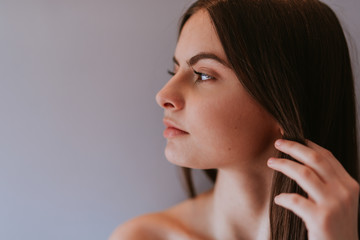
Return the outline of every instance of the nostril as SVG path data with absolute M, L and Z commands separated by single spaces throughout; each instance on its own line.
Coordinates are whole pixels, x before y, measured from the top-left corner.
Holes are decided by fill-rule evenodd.
M 164 108 L 174 108 L 175 107 L 172 103 L 168 102 L 166 102 L 163 104 Z

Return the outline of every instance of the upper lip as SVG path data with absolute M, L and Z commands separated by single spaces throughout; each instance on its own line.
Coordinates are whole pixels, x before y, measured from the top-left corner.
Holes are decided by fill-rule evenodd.
M 175 128 L 182 131 L 188 133 L 180 127 L 172 120 L 168 118 L 164 118 L 163 121 L 164 125 L 167 127 Z

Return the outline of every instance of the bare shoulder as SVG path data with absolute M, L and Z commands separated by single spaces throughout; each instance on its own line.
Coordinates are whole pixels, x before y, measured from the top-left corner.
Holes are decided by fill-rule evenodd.
M 160 212 L 146 214 L 134 218 L 117 227 L 108 240 L 169 240 L 167 239 L 176 240 L 198 240 L 211 239 L 209 235 L 209 225 L 206 220 L 209 220 L 207 205 L 205 201 L 207 194 L 203 194 L 195 199 L 184 201 L 170 208 Z
M 132 219 L 117 227 L 112 234 L 108 240 L 146 240 L 179 239 L 186 239 L 181 237 L 182 234 L 181 227 L 177 221 L 173 218 L 164 212 L 160 212 L 156 213 L 152 213 L 143 215 Z

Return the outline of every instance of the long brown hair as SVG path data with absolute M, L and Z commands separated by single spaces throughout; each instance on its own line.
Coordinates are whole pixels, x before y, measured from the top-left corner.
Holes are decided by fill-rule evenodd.
M 284 131 L 284 138 L 292 140 L 305 144 L 305 139 L 309 139 L 329 150 L 342 164 L 352 177 L 358 180 L 358 160 L 356 118 L 354 84 L 348 48 L 342 28 L 334 12 L 325 4 L 316 0 L 198 0 L 190 6 L 181 19 L 179 34 L 187 21 L 194 13 L 201 9 L 207 10 L 219 37 L 229 62 L 239 80 L 252 97 L 262 105 L 279 123 Z M 297 193 L 307 196 L 305 192 L 291 179 L 276 171 L 273 179 L 270 210 L 271 239 L 277 240 L 281 239 L 294 240 L 307 239 L 307 233 L 306 228 L 302 220 L 290 211 L 278 206 L 273 203 L 274 196 L 282 192 L 290 192 Z M 191 168 L 182 168 L 190 197 L 196 196 L 191 174 Z M 217 173 L 216 169 L 203 170 L 215 184 Z M 289 159 L 296 160 L 282 153 L 278 157 L 285 157 Z

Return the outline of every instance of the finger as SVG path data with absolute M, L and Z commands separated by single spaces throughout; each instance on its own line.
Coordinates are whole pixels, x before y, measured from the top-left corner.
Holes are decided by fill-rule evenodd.
M 324 199 L 325 191 L 324 193 L 325 186 L 324 182 L 320 178 L 312 169 L 306 166 L 287 159 L 275 158 L 270 158 L 268 161 L 268 166 L 275 170 L 281 172 L 287 176 L 292 179 L 316 202 L 320 201 Z
M 325 181 L 331 179 L 335 175 L 335 171 L 329 162 L 323 155 L 311 148 L 297 142 L 283 139 L 280 139 L 275 142 L 275 147 L 279 150 L 291 156 L 297 160 L 303 163 L 311 168 Z
M 306 224 L 310 222 L 311 222 L 312 217 L 314 213 L 315 215 L 316 209 L 316 205 L 308 199 L 298 194 L 292 193 L 283 193 L 275 197 L 274 202 L 278 205 L 283 207 L 291 211 L 302 219 L 305 223 Z
M 345 171 L 346 173 L 346 171 L 342 165 L 333 155 L 330 151 L 315 143 L 310 140 L 306 139 L 306 142 L 308 146 L 314 150 L 319 152 L 322 153 L 323 156 L 327 157 L 329 162 L 335 171 L 336 172 L 341 176 Z
M 337 176 L 337 178 L 332 178 L 333 184 L 331 185 L 336 186 L 334 185 L 335 180 L 343 186 L 341 188 L 338 184 L 336 188 L 340 192 L 340 189 L 346 190 L 345 191 L 345 196 L 348 196 L 347 191 L 354 192 L 353 188 L 354 189 L 356 189 L 358 184 L 355 179 L 354 180 L 342 165 L 334 156 L 331 152 L 319 145 L 309 140 L 305 140 L 308 146 L 316 151 L 320 152 L 325 156 L 327 157 L 327 160 L 334 170 L 334 171 Z M 343 195 L 340 193 L 339 196 Z

